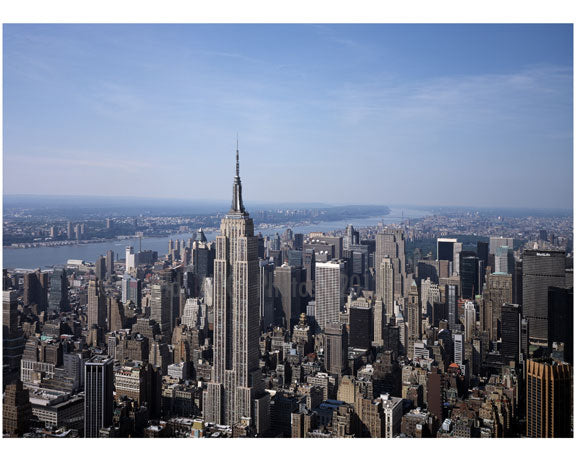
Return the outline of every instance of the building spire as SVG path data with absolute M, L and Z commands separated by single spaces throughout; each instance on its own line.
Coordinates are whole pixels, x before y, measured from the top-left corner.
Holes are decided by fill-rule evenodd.
M 234 179 L 233 190 L 233 195 L 232 204 L 230 212 L 233 213 L 240 213 L 245 214 L 245 211 L 242 199 L 242 189 L 240 177 L 239 172 L 239 157 L 238 138 L 238 134 L 237 137 L 236 162 L 236 175 Z
M 240 178 L 239 177 L 239 156 L 238 139 L 238 132 L 237 135 L 237 141 L 236 158 L 236 177 Z

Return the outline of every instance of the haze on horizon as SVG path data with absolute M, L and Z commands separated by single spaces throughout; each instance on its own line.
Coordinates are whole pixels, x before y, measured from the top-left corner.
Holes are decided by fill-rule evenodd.
M 170 25 L 4 25 L 4 194 L 86 195 L 230 200 L 237 132 L 240 137 L 240 169 L 246 202 L 354 204 L 396 204 L 541 208 L 573 208 L 572 25 Z

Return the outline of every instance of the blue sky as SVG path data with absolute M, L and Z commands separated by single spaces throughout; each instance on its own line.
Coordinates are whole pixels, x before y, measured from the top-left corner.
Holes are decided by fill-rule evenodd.
M 241 172 L 246 202 L 303 202 L 572 208 L 573 159 L 572 25 L 16 25 L 4 24 L 4 195 L 14 193 L 164 197 L 219 200 L 230 198 L 237 131 L 240 138 Z

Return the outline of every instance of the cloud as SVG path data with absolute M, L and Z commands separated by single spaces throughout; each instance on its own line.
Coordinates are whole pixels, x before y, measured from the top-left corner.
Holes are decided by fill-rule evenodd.
M 472 119 L 489 121 L 506 120 L 510 123 L 519 122 L 529 116 L 540 115 L 544 112 L 561 110 L 565 114 L 571 110 L 572 69 L 552 67 L 526 69 L 516 73 L 444 77 L 407 83 L 395 81 L 372 82 L 331 89 L 331 106 L 339 113 L 342 123 L 352 125 L 371 124 L 383 119 L 399 122 L 428 121 L 437 125 L 443 122 L 452 121 L 465 124 Z

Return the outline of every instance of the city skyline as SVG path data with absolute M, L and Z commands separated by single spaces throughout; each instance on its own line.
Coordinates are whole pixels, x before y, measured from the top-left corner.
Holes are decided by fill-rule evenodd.
M 126 246 L 125 260 L 109 250 L 93 262 L 68 258 L 65 270 L 3 269 L 3 379 L 6 384 L 3 402 L 3 437 L 124 438 L 465 438 L 572 437 L 573 315 L 573 232 L 569 219 L 528 217 L 516 231 L 513 217 L 468 215 L 464 222 L 452 214 L 430 216 L 436 223 L 428 226 L 423 218 L 356 229 L 349 224 L 344 232 L 294 232 L 289 228 L 272 236 L 256 235 L 252 218 L 243 202 L 238 147 L 230 210 L 220 220 L 220 234 L 209 241 L 201 228 L 190 239 L 169 239 L 167 254 Z M 85 224 L 66 223 L 67 240 L 95 231 Z M 466 232 L 453 239 L 444 237 L 451 226 Z M 105 218 L 106 235 L 122 222 Z M 135 232 L 138 220 L 132 218 L 125 231 Z M 58 237 L 56 227 L 51 225 L 48 240 Z M 481 226 L 481 234 L 462 224 Z M 429 250 L 430 243 L 437 246 L 436 256 Z M 39 241 L 46 234 L 36 227 Z
M 362 203 L 387 204 L 401 202 L 432 206 L 572 208 L 572 25 L 288 25 L 4 25 L 5 136 L 4 157 L 4 195 L 24 192 L 17 171 L 27 171 L 26 191 L 31 194 L 190 197 L 190 182 L 198 199 L 227 200 L 224 174 L 214 178 L 203 173 L 230 164 L 229 154 L 239 131 L 246 180 L 250 185 L 244 194 L 248 204 L 263 196 L 274 202 L 360 203 L 353 192 L 362 186 Z M 487 178 L 492 186 L 479 192 L 474 183 Z M 298 188 L 282 177 L 297 178 Z

